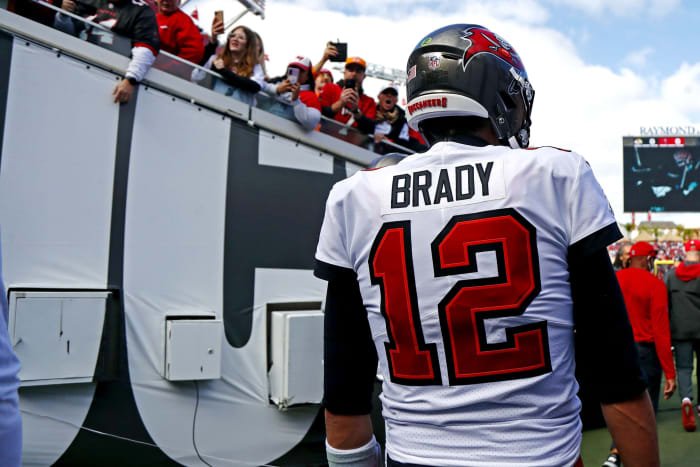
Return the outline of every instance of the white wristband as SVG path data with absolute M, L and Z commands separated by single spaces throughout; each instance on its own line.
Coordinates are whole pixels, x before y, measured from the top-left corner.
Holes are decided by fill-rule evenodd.
M 372 438 L 366 445 L 356 448 L 347 450 L 342 450 L 334 448 L 326 441 L 326 447 L 328 463 L 329 467 L 379 467 L 381 464 L 381 448 L 373 435 Z

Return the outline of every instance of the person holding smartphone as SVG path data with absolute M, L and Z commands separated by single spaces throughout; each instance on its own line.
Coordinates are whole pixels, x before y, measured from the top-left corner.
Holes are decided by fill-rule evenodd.
M 319 96 L 323 115 L 349 126 L 356 128 L 366 134 L 373 134 L 375 128 L 376 106 L 375 100 L 363 93 L 362 84 L 365 77 L 366 61 L 359 57 L 349 57 L 346 61 L 344 73 L 344 79 L 337 84 L 329 83 L 324 86 Z
M 204 66 L 220 74 L 223 79 L 215 83 L 214 90 L 233 97 L 249 105 L 255 105 L 255 94 L 261 90 L 264 83 L 264 71 L 260 63 L 257 34 L 245 26 L 237 26 L 229 33 L 223 51 L 218 55 L 212 55 Z M 206 76 L 206 72 L 196 69 L 191 74 L 192 81 L 198 82 L 203 80 Z
M 290 106 L 295 120 L 307 130 L 312 130 L 318 125 L 321 115 L 321 109 L 319 101 L 314 91 L 314 83 L 311 60 L 303 56 L 298 56 L 289 62 L 285 76 L 270 79 L 270 81 L 264 84 L 264 91 L 281 102 Z

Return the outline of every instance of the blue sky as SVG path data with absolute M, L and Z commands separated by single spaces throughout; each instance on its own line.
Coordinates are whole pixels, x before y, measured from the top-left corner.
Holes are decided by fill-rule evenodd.
M 700 40 L 700 3 L 687 0 L 652 1 L 638 0 L 617 1 L 607 0 L 592 1 L 593 6 L 583 6 L 586 2 L 574 0 L 543 0 L 536 3 L 542 11 L 535 14 L 541 17 L 537 22 L 562 32 L 575 43 L 582 57 L 587 62 L 613 68 L 625 66 L 654 73 L 659 70 L 669 70 L 677 68 L 684 62 L 697 61 L 699 55 L 696 47 Z M 443 13 L 450 13 L 458 2 L 440 0 L 434 1 L 413 0 L 399 4 L 393 1 L 376 2 L 369 6 L 364 3 L 329 0 L 325 3 L 331 9 L 352 16 L 372 15 L 372 7 L 379 17 L 389 12 L 400 19 L 412 14 L 407 4 L 420 8 L 428 7 Z M 499 4 L 495 1 L 494 16 L 509 17 L 508 13 L 499 10 Z M 268 0 L 268 8 L 273 9 L 276 3 L 288 3 Z M 667 6 L 659 8 L 662 3 Z M 483 0 L 483 4 L 491 3 Z
M 660 75 L 665 71 L 677 69 L 683 62 L 696 62 L 700 56 L 700 3 L 686 1 L 664 16 L 652 16 L 646 11 L 632 11 L 626 15 L 618 15 L 582 13 L 579 9 L 562 6 L 553 7 L 548 25 L 566 33 L 576 44 L 585 62 L 594 63 L 613 68 L 627 66 L 653 74 Z M 641 63 L 630 62 L 629 58 L 640 51 L 649 51 L 641 54 L 645 60 Z
M 262 35 L 270 60 L 267 65 L 270 76 L 282 74 L 290 58 L 299 55 L 309 56 L 314 62 L 321 56 L 326 41 L 338 38 L 348 42 L 350 55 L 359 55 L 371 62 L 404 70 L 407 57 L 417 42 L 434 29 L 453 23 L 477 23 L 492 29 L 510 42 L 522 57 L 536 92 L 531 143 L 536 146 L 550 145 L 576 150 L 588 160 L 605 191 L 620 222 L 629 222 L 631 215 L 622 211 L 622 137 L 638 134 L 640 126 L 700 126 L 700 2 L 688 0 L 459 0 L 267 0 L 265 20 L 248 15 L 238 24 L 247 24 Z M 241 11 L 240 3 L 230 0 L 191 0 L 185 11 L 198 6 L 201 26 L 209 25 L 215 9 L 223 8 L 228 19 Z M 700 214 L 654 214 L 654 219 L 675 221 L 700 228 Z M 382 82 L 367 79 L 364 90 L 374 98 Z

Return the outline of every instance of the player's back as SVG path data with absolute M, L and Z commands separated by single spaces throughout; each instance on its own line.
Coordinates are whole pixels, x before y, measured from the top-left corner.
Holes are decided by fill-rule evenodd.
M 323 231 L 317 258 L 356 271 L 384 379 L 382 398 L 389 456 L 400 462 L 439 465 L 571 465 L 578 456 L 581 429 L 574 369 L 573 320 L 567 261 L 568 247 L 615 221 L 604 196 L 583 158 L 573 153 L 554 149 L 514 150 L 500 146 L 470 146 L 454 143 L 438 143 L 426 153 L 411 156 L 395 166 L 360 173 L 336 186 L 329 197 L 327 212 L 338 220 L 343 253 L 323 252 Z

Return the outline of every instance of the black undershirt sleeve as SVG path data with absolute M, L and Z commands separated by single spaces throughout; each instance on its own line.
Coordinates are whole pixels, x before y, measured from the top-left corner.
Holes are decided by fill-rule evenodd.
M 570 283 L 572 292 L 575 332 L 576 374 L 581 386 L 601 403 L 614 403 L 629 400 L 637 396 L 647 388 L 643 378 L 638 355 L 621 290 L 605 247 L 599 247 L 596 251 L 589 248 L 574 248 L 569 250 Z
M 224 79 L 225 82 L 242 90 L 252 93 L 256 93 L 261 90 L 261 86 L 257 82 L 253 80 L 239 75 L 229 70 L 225 69 L 214 68 L 214 71 L 218 72 Z
M 328 283 L 324 323 L 324 392 L 323 405 L 330 412 L 337 415 L 368 415 L 372 409 L 372 396 L 377 370 L 377 356 L 358 283 L 354 274 L 334 274 Z M 317 263 L 317 276 L 319 268 Z
M 204 49 L 204 53 L 202 59 L 199 63 L 200 66 L 204 66 L 206 64 L 210 57 L 216 53 L 216 49 L 218 45 L 217 43 L 208 42 L 205 46 Z
M 368 134 L 373 134 L 375 130 L 376 121 L 364 115 L 363 115 L 357 120 L 358 128 L 362 133 Z

